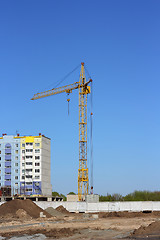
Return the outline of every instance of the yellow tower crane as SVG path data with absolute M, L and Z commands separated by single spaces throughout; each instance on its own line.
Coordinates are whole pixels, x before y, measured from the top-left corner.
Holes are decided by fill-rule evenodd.
M 80 73 L 79 82 L 75 82 L 75 83 L 60 87 L 51 89 L 51 90 L 46 91 L 35 94 L 31 100 L 34 100 L 61 93 L 66 92 L 67 94 L 71 93 L 73 89 L 79 89 L 79 159 L 78 180 L 78 197 L 79 201 L 82 201 L 82 194 L 87 195 L 88 193 L 89 180 L 88 176 L 87 157 L 87 96 L 90 92 L 90 86 L 87 85 L 92 82 L 92 79 L 89 79 L 89 81 L 86 81 L 84 66 L 84 63 L 81 63 L 81 69 Z M 67 99 L 68 103 L 71 99 Z

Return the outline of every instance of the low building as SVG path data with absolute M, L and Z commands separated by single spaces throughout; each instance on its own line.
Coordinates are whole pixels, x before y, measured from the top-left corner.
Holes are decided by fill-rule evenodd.
M 19 194 L 22 195 L 40 195 L 51 196 L 52 192 L 52 189 L 50 175 L 50 139 L 43 135 L 39 134 L 39 136 L 19 136 L 19 134 L 16 136 L 3 134 L 0 138 L 0 188 L 3 189 L 2 194 L 4 194 L 4 189 L 11 189 L 11 195 Z
M 84 196 L 86 195 L 82 195 L 82 201 L 88 202 L 91 203 L 95 203 L 99 202 L 99 195 L 97 194 L 92 194 L 88 195 Z M 68 194 L 67 197 L 67 201 L 70 202 L 75 202 L 79 201 L 78 196 L 77 194 Z

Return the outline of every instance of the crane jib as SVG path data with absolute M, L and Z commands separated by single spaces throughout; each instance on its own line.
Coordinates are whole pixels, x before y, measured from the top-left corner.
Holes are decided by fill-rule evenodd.
M 50 96 L 61 93 L 65 92 L 67 93 L 71 93 L 69 92 L 75 89 L 81 88 L 85 88 L 92 80 L 90 79 L 89 81 L 84 84 L 79 84 L 79 82 L 75 82 L 75 83 L 64 86 L 58 88 L 54 88 L 50 90 L 45 91 L 40 93 L 34 94 L 33 98 L 30 99 L 33 100 L 34 100 L 42 98 L 49 96 Z

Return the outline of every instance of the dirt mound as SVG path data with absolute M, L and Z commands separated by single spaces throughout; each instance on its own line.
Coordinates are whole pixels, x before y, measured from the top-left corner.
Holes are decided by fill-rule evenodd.
M 50 214 L 50 215 L 55 216 L 64 216 L 64 214 L 62 212 L 58 211 L 52 207 L 48 207 L 48 208 L 44 210 Z
M 23 215 L 25 219 L 24 212 L 25 211 L 26 216 L 28 219 L 28 215 L 33 218 L 39 218 L 40 216 L 40 212 L 43 212 L 46 217 L 52 217 L 51 215 L 43 210 L 30 200 L 29 199 L 25 200 L 22 200 L 16 199 L 5 203 L 0 206 L 0 216 L 1 218 L 9 216 L 15 217 L 16 218 Z M 18 209 L 19 211 L 21 208 L 21 213 L 19 212 L 17 213 Z M 23 213 L 22 215 L 22 211 L 23 209 Z
M 66 210 L 68 209 L 64 208 L 61 204 L 60 206 L 56 208 L 56 210 L 64 214 L 70 214 L 70 212 Z
M 126 218 L 139 217 L 143 215 L 142 213 L 134 212 L 100 212 L 99 214 L 99 218 L 115 217 L 122 217 Z
M 160 221 L 155 221 L 157 222 L 154 222 L 150 224 L 146 227 L 141 226 L 139 229 L 134 230 L 134 231 L 131 235 L 131 237 L 141 237 L 139 236 L 143 237 L 150 236 L 154 237 L 152 236 L 160 237 Z
M 127 218 L 140 217 L 145 217 L 152 216 L 150 217 L 160 216 L 160 212 L 146 212 L 148 211 L 144 212 L 129 212 L 126 211 L 122 212 L 100 212 L 99 214 L 99 218 L 115 217 Z

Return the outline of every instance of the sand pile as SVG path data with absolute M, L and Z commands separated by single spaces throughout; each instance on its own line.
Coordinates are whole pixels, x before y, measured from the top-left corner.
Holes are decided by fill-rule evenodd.
M 48 207 L 48 208 L 44 210 L 50 214 L 50 215 L 58 217 L 56 216 L 64 216 L 64 214 L 59 211 L 58 211 L 52 207 Z
M 61 204 L 60 206 L 56 208 L 56 210 L 64 214 L 70 214 L 70 212 L 66 210 L 68 209 L 64 208 Z
M 148 239 L 148 236 L 153 237 L 151 238 L 156 237 L 157 237 L 158 240 L 160 237 L 160 221 L 155 221 L 157 222 L 154 222 L 150 224 L 146 227 L 141 226 L 139 229 L 134 230 L 134 231 L 131 235 L 131 237 L 144 237 L 142 238 L 147 237 Z
M 16 216 L 21 219 L 29 220 L 33 219 L 32 218 L 29 214 L 28 215 L 26 211 L 22 209 L 18 209 L 16 212 Z
M 34 203 L 30 200 L 22 200 L 16 199 L 5 203 L 0 206 L 0 218 L 7 217 L 19 218 L 28 219 L 29 217 L 32 218 L 39 218 L 40 216 L 40 212 L 43 212 L 46 217 L 52 217 L 51 215 L 39 207 Z

